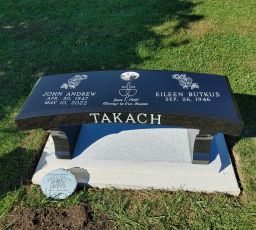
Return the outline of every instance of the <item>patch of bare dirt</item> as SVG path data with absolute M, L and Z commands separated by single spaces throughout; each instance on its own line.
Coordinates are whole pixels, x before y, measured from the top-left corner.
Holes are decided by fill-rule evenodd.
M 206 34 L 210 34 L 212 35 L 217 34 L 217 31 L 221 30 L 211 21 L 202 21 L 204 22 L 196 23 L 191 23 L 189 27 L 189 30 L 192 31 L 193 34 L 197 36 L 202 36 Z
M 26 208 L 22 210 L 18 206 L 13 209 L 4 222 L 0 222 L 0 227 L 4 228 L 8 226 L 11 226 L 7 229 L 16 230 L 20 230 L 24 229 L 29 230 L 35 229 L 40 230 L 44 230 L 48 229 L 55 230 L 71 230 L 102 229 L 113 229 L 113 224 L 108 221 L 108 216 L 102 216 L 101 220 L 94 221 L 93 216 L 91 212 L 86 205 L 75 205 L 73 206 L 69 206 L 61 210 L 55 210 L 51 208 L 38 209 Z

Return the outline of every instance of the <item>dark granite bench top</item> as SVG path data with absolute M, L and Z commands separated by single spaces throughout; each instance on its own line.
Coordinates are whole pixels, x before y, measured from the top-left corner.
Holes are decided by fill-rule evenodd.
M 20 129 L 24 130 L 38 128 L 50 129 L 56 127 L 70 125 L 75 125 L 89 123 L 129 123 L 152 124 L 200 129 L 202 133 L 222 133 L 232 135 L 239 135 L 243 127 L 243 122 L 239 113 L 227 78 L 223 76 L 206 74 L 168 71 L 151 71 L 136 70 L 132 71 L 103 71 L 66 74 L 42 77 L 38 81 L 19 114 L 15 120 Z

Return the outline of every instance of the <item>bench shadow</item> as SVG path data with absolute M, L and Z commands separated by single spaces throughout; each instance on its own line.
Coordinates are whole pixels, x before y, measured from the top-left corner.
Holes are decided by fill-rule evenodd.
M 82 154 L 85 150 L 98 143 L 101 139 L 106 137 L 110 135 L 117 134 L 124 131 L 135 130 L 140 129 L 138 130 L 144 129 L 142 130 L 149 129 L 163 129 L 167 128 L 168 129 L 172 128 L 179 129 L 184 129 L 184 128 L 168 126 L 157 125 L 127 124 L 87 124 L 82 126 L 77 142 L 75 150 L 72 159 L 77 157 Z M 219 161 L 217 158 L 219 156 L 221 164 L 220 172 L 227 168 L 231 163 L 229 156 L 228 151 L 225 140 L 223 134 L 217 134 L 213 139 L 211 147 L 210 158 L 209 164 L 213 163 L 214 164 Z M 146 139 L 141 145 L 143 146 L 146 142 Z M 172 140 L 170 140 L 169 144 L 172 145 Z M 134 142 L 136 142 L 136 137 L 134 137 Z M 115 143 L 109 143 L 111 146 Z M 160 153 L 163 149 L 159 149 Z M 157 135 L 156 138 L 160 138 Z M 166 154 L 163 151 L 162 154 Z M 148 143 L 149 145 L 153 143 Z M 133 147 L 130 148 L 133 149 Z
M 239 137 L 231 136 L 226 136 L 226 138 L 229 149 L 232 149 L 234 145 L 242 139 L 245 138 L 256 137 L 256 96 L 243 94 L 234 94 L 240 113 L 244 123 L 244 127 Z
M 236 177 L 241 191 L 243 191 L 243 186 L 240 177 L 236 168 L 236 160 L 231 150 L 233 149 L 234 145 L 244 138 L 249 138 L 256 137 L 256 96 L 252 95 L 242 94 L 234 94 L 236 102 L 240 112 L 242 119 L 244 123 L 244 127 L 241 133 L 238 137 L 232 136 L 225 136 L 226 141 L 230 155 L 231 160 L 234 167 Z
M 22 185 L 31 184 L 31 179 L 34 173 L 36 168 L 42 152 L 44 148 L 49 135 L 46 131 L 41 139 L 41 143 L 38 149 L 27 149 L 22 147 L 18 147 L 10 152 L 6 152 L 0 155 L 0 197 L 3 197 L 9 192 L 18 190 Z M 11 132 L 9 130 L 5 132 Z
M 88 148 L 96 142 L 101 139 L 109 135 L 115 134 L 119 133 L 123 131 L 133 130 L 140 129 L 144 129 L 165 128 L 173 128 L 169 126 L 156 125 L 138 124 L 87 124 L 82 126 L 77 142 L 75 150 L 72 158 L 74 158 L 80 155 L 84 150 Z M 86 135 L 89 133 L 91 135 Z
M 35 153 L 36 152 L 37 154 L 38 150 L 28 150 L 24 148 L 20 147 L 19 147 L 14 150 L 10 152 L 2 154 L 0 157 L 0 176 L 0 190 L 0 196 L 2 196 L 8 192 L 17 190 L 23 185 L 29 183 L 36 167 L 38 160 L 39 156 L 37 157 Z

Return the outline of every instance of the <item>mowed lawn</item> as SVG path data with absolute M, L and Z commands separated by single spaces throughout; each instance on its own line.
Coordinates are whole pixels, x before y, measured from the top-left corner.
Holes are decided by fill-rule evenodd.
M 15 208 L 21 210 L 28 208 L 49 212 L 56 212 L 68 206 L 88 205 L 91 217 L 95 223 L 109 222 L 113 228 L 130 229 L 256 229 L 256 20 L 256 2 L 252 0 L 107 0 L 62 0 L 0 0 L 0 219 L 0 227 L 4 229 L 14 226 L 19 220 L 14 218 L 8 222 L 9 215 Z M 242 192 L 240 196 L 236 197 L 217 193 L 212 194 L 194 193 L 183 191 L 124 191 L 112 189 L 100 189 L 78 190 L 69 198 L 63 201 L 54 201 L 44 197 L 39 186 L 31 185 L 31 179 L 40 155 L 45 138 L 43 130 L 19 131 L 14 120 L 37 80 L 42 76 L 78 72 L 102 70 L 133 70 L 131 69 L 152 70 L 171 70 L 226 75 L 229 80 L 245 124 L 243 131 L 239 137 L 225 136 Z

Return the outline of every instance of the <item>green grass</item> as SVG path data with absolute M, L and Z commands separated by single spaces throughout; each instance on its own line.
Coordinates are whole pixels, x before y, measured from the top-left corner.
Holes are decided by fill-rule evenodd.
M 179 0 L 168 1 L 164 0 L 98 0 L 92 1 L 18 0 L 0 1 L 0 191 L 0 215 L 3 219 L 15 204 L 24 207 L 33 207 L 40 208 L 47 207 L 59 209 L 67 205 L 89 202 L 96 219 L 105 213 L 109 215 L 109 221 L 125 229 L 169 229 L 173 228 L 212 229 L 219 228 L 256 229 L 256 84 L 256 4 L 250 0 Z M 38 158 L 43 131 L 37 130 L 21 132 L 14 123 L 14 119 L 37 80 L 44 75 L 101 70 L 116 70 L 119 69 L 177 70 L 224 75 L 228 76 L 245 124 L 243 131 L 239 137 L 227 137 L 228 146 L 232 151 L 243 193 L 237 198 L 221 194 L 213 194 L 209 195 L 197 193 L 156 191 L 128 191 L 91 189 L 78 191 L 65 201 L 54 202 L 44 197 L 38 187 L 29 183 Z

